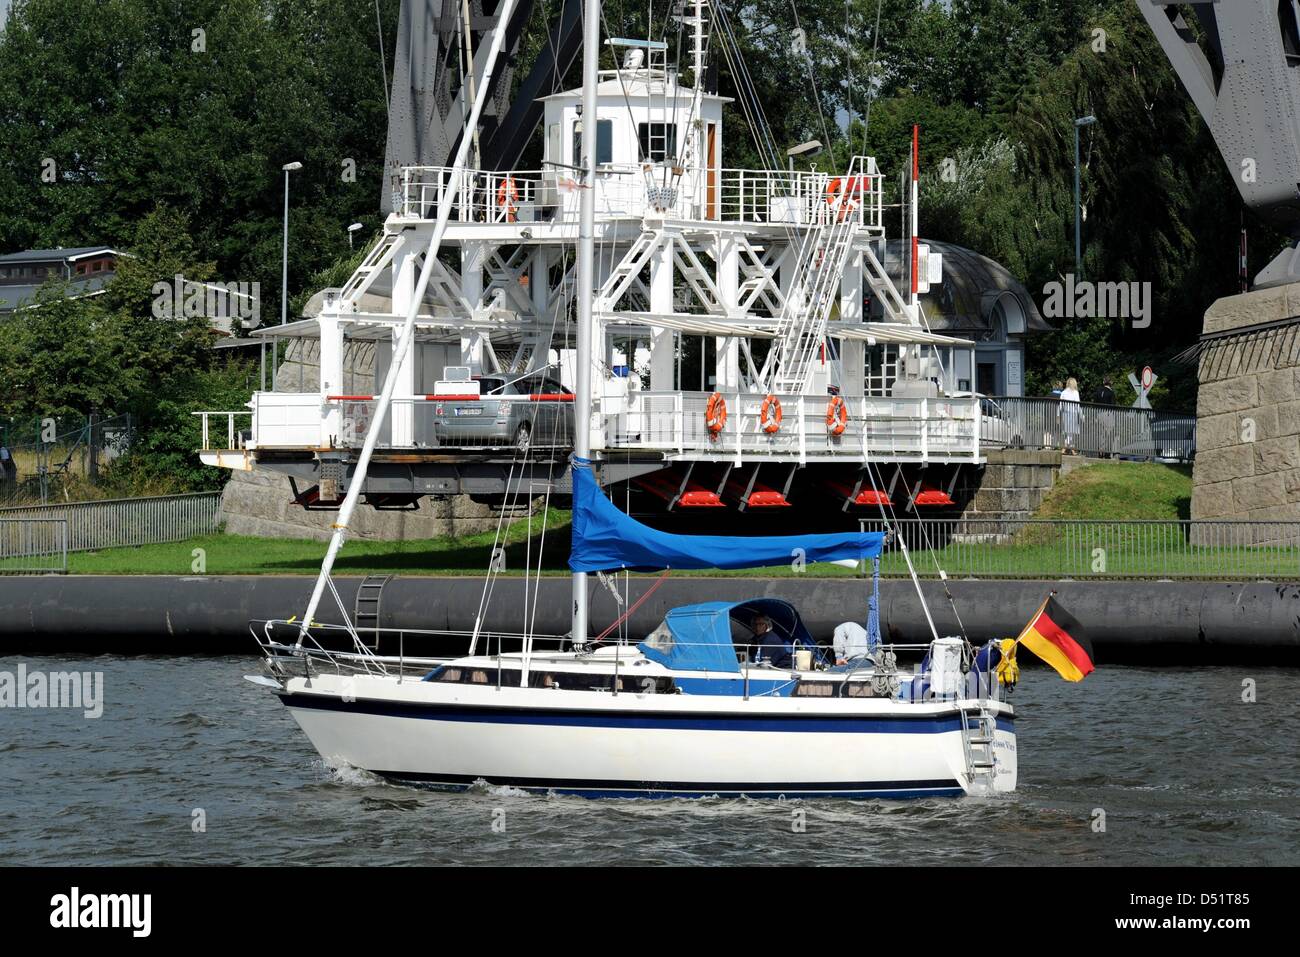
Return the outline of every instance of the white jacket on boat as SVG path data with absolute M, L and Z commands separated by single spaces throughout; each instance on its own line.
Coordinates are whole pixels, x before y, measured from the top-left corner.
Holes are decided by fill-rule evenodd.
M 837 660 L 846 660 L 867 655 L 869 651 L 867 630 L 860 624 L 849 620 L 835 627 L 833 634 L 833 649 Z

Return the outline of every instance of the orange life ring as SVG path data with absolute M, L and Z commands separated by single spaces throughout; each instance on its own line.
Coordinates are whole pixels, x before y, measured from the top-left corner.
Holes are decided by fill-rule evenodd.
M 724 398 L 719 392 L 715 392 L 709 397 L 706 407 L 705 425 L 711 436 L 716 438 L 724 429 L 727 418 L 727 406 Z
M 781 401 L 773 394 L 768 394 L 762 404 L 760 412 L 760 422 L 763 432 L 770 434 L 776 433 L 780 429 L 783 416 Z
M 843 221 L 855 209 L 863 192 L 870 192 L 870 183 L 866 176 L 855 176 L 853 177 L 834 177 L 829 180 L 825 191 L 826 203 L 833 208 L 838 208 L 838 220 Z
M 498 206 L 506 208 L 506 221 L 512 223 L 516 221 L 517 207 L 519 194 L 516 182 L 513 177 L 507 176 L 502 181 L 497 192 L 496 198 Z
M 833 436 L 842 435 L 846 429 L 848 416 L 846 404 L 842 396 L 837 395 L 832 397 L 828 405 L 826 415 L 826 423 L 829 433 Z

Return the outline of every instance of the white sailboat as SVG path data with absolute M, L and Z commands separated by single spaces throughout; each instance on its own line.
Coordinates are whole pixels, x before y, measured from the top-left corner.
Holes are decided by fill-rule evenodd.
M 591 640 L 586 574 L 623 569 L 733 568 L 785 564 L 792 560 L 860 562 L 879 556 L 885 535 L 868 533 L 736 538 L 676 535 L 648 528 L 623 513 L 601 492 L 590 443 L 593 400 L 592 343 L 598 124 L 589 121 L 582 126 L 575 407 L 572 629 L 564 648 L 543 650 L 526 634 L 520 651 L 480 650 L 478 633 L 465 656 L 441 660 L 378 657 L 347 627 L 354 651 L 325 650 L 313 621 L 361 491 L 380 428 L 369 430 L 311 600 L 291 640 L 279 640 L 287 623 L 267 623 L 256 631 L 267 655 L 268 675 L 254 680 L 270 685 L 324 759 L 395 779 L 459 790 L 479 782 L 544 792 L 613 797 L 919 797 L 1012 791 L 1017 774 L 1014 710 L 1003 698 L 994 645 L 977 650 L 961 637 L 940 638 L 911 648 L 873 643 L 866 655 L 837 668 L 825 659 L 791 604 L 771 598 L 735 603 L 711 602 L 675 609 L 639 642 L 606 644 Z M 452 202 L 461 186 L 472 136 L 464 136 L 451 174 L 441 186 L 436 227 L 374 416 L 377 424 L 386 416 Z M 599 2 L 586 0 L 583 113 L 597 117 Z M 760 616 L 768 621 L 777 640 L 745 637 Z M 481 83 L 466 129 L 476 126 L 489 83 Z M 914 672 L 899 670 L 898 654 L 924 656 Z M 499 30 L 487 55 L 490 73 L 502 46 Z M 503 0 L 500 22 L 508 21 L 513 0 Z

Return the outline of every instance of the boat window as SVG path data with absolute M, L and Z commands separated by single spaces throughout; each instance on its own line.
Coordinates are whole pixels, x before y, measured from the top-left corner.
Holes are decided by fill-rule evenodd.
M 638 124 L 638 136 L 641 159 L 656 162 L 677 156 L 677 123 L 648 122 Z
M 555 124 L 550 124 L 547 129 L 547 159 L 556 163 L 562 163 L 561 148 L 562 141 L 561 134 L 561 125 L 557 123 Z
M 612 691 L 615 687 L 615 676 L 611 673 L 549 672 L 530 671 L 529 686 L 536 688 L 555 688 L 563 690 Z M 496 668 L 472 669 L 445 667 L 427 676 L 426 680 L 449 683 L 519 686 L 521 671 L 517 668 L 504 668 L 499 679 Z M 632 693 L 674 694 L 677 689 L 671 677 L 642 675 L 623 673 L 617 677 L 617 690 Z
M 612 120 L 598 120 L 596 131 L 596 161 L 598 165 L 613 164 L 613 153 Z M 573 128 L 573 165 L 582 167 L 583 161 L 581 150 L 582 129 L 581 122 L 576 122 Z

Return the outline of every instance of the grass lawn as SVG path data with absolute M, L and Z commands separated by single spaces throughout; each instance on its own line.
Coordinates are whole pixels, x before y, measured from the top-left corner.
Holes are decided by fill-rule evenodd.
M 1043 519 L 1067 519 L 1109 521 L 1132 520 L 1184 520 L 1189 518 L 1192 483 L 1190 466 L 1111 461 L 1077 468 L 1059 480 L 1044 500 L 1035 517 Z
M 1141 527 L 1092 526 L 1025 527 L 1011 544 L 935 542 L 933 552 L 911 543 L 913 561 L 920 575 L 936 578 L 939 565 L 952 577 L 1093 577 L 1189 575 L 1224 577 L 1268 576 L 1292 580 L 1300 578 L 1300 548 L 1199 548 L 1186 543 L 1178 526 L 1158 525 Z M 325 542 L 214 534 L 177 543 L 70 554 L 69 572 L 83 574 L 158 574 L 162 575 L 315 574 L 326 549 Z M 1190 468 L 1149 463 L 1107 462 L 1076 469 L 1060 481 L 1044 501 L 1038 517 L 1093 522 L 1139 519 L 1175 520 L 1186 516 L 1191 489 Z M 335 565 L 338 574 L 479 575 L 488 567 L 495 533 L 489 532 L 459 538 L 385 542 L 350 540 Z M 528 519 L 514 521 L 506 527 L 505 573 L 521 574 L 540 565 L 544 574 L 567 575 L 570 513 L 552 509 L 544 543 L 540 517 L 533 517 L 531 542 Z M 796 574 L 789 566 L 739 571 L 680 572 L 674 574 L 721 576 L 784 576 Z M 882 574 L 895 577 L 908 574 L 901 553 L 891 549 L 882 559 Z M 810 566 L 800 574 L 824 577 L 851 577 L 855 571 L 828 564 Z M 202 549 L 202 569 L 195 549 Z

